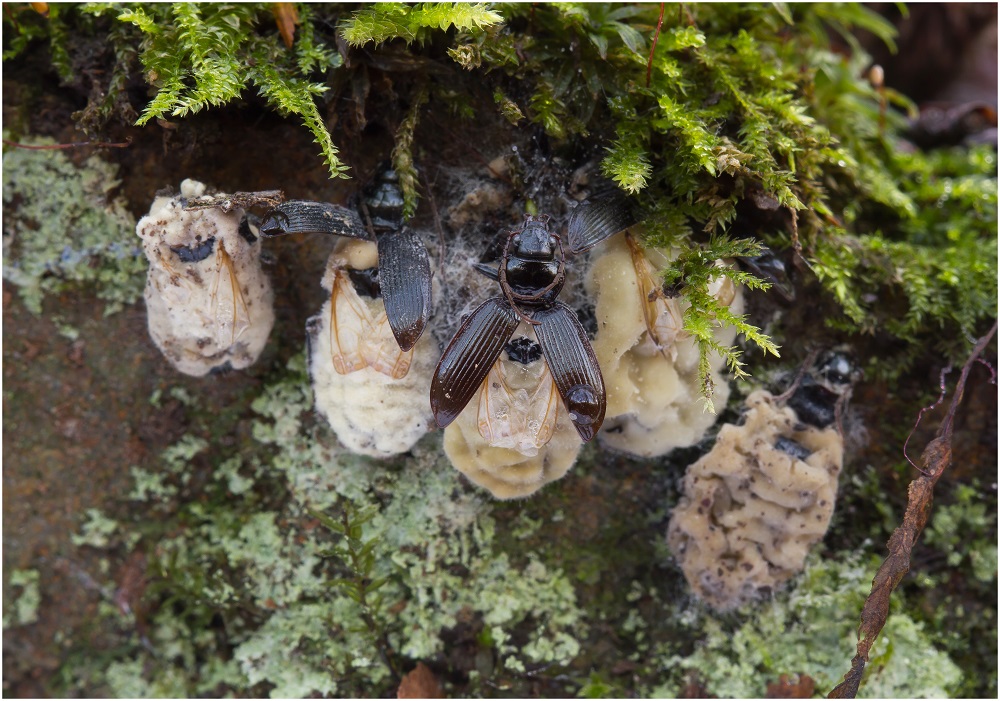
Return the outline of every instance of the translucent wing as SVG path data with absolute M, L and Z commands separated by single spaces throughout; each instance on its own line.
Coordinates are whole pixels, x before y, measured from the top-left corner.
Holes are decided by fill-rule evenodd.
M 522 372 L 529 384 L 525 386 L 514 386 L 505 369 L 509 366 L 502 360 L 498 360 L 491 369 L 481 388 L 478 415 L 478 426 L 480 434 L 490 446 L 514 449 L 525 455 L 536 455 L 539 449 L 548 443 L 555 429 L 560 397 L 547 365 L 544 361 L 538 361 L 538 370 L 534 373 L 524 366 L 522 371 L 516 368 L 512 372 Z
M 438 426 L 444 427 L 450 424 L 461 412 L 478 390 L 519 323 L 519 317 L 502 295 L 487 300 L 466 319 L 442 355 L 432 380 L 430 395 L 431 406 Z
M 569 247 L 572 253 L 577 254 L 587 251 L 611 236 L 635 224 L 636 220 L 630 205 L 623 195 L 616 192 L 608 197 L 576 207 L 571 213 L 568 224 L 568 233 Z
M 330 345 L 334 369 L 340 374 L 348 374 L 368 366 L 362 350 L 362 344 L 365 333 L 372 328 L 373 322 L 366 306 L 355 289 L 345 269 L 339 268 L 335 271 L 331 294 L 330 321 Z
M 215 341 L 220 346 L 227 347 L 233 345 L 250 326 L 250 314 L 237 275 L 234 263 L 226 250 L 223 242 L 218 240 L 216 250 L 216 276 L 211 289 L 211 302 L 215 320 Z
M 534 320 L 541 323 L 534 329 L 555 383 L 578 433 L 585 442 L 593 439 L 603 422 L 606 409 L 606 394 L 598 362 L 585 331 L 570 308 L 558 301 L 553 307 L 534 312 Z
M 382 311 L 375 316 L 371 335 L 366 337 L 366 341 L 363 345 L 364 356 L 369 366 L 381 373 L 396 379 L 402 379 L 407 374 L 412 361 L 413 348 L 404 351 L 399 347 L 383 306 Z
M 628 243 L 637 280 L 641 306 L 650 338 L 655 346 L 665 355 L 671 353 L 678 335 L 683 332 L 683 315 L 676 301 L 666 297 L 652 265 L 639 244 L 632 236 L 627 234 L 625 239 Z
M 346 269 L 336 269 L 331 294 L 330 340 L 332 359 L 335 370 L 341 374 L 347 374 L 368 367 L 398 380 L 407 374 L 412 358 L 412 351 L 402 351 L 397 344 L 388 323 L 384 310 L 372 314 L 368 305 L 357 292 Z

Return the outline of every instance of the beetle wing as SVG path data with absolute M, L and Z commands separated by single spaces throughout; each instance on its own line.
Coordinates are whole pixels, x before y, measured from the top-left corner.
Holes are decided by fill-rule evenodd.
M 443 353 L 435 371 L 430 390 L 430 403 L 438 426 L 445 427 L 458 416 L 479 388 L 516 328 L 520 320 L 516 312 L 501 295 L 487 300 L 466 319 Z
M 221 239 L 216 247 L 217 271 L 211 290 L 212 308 L 214 315 L 216 342 L 219 346 L 227 347 L 233 345 L 250 326 L 250 314 L 237 275 L 235 266 Z
M 272 237 L 296 233 L 319 233 L 371 240 L 371 236 L 356 213 L 352 210 L 335 204 L 300 200 L 292 200 L 270 210 L 261 222 L 259 230 L 263 237 Z
M 574 254 L 585 252 L 615 234 L 633 225 L 636 221 L 629 202 L 620 194 L 615 194 L 609 198 L 581 205 L 572 210 L 568 224 L 569 249 Z
M 603 423 L 606 407 L 606 397 L 604 385 L 598 362 L 585 331 L 570 308 L 559 301 L 553 307 L 534 312 L 533 319 L 540 323 L 534 329 L 560 395 L 580 436 L 585 442 L 592 439 Z
M 412 348 L 423 332 L 431 312 L 431 272 L 429 256 L 425 246 L 417 235 L 405 228 L 381 236 L 378 241 L 379 281 L 389 324 L 400 348 L 406 351 Z
M 508 382 L 503 361 L 498 359 L 481 387 L 478 420 L 479 433 L 490 446 L 515 449 L 526 455 L 533 455 L 550 440 L 554 432 L 560 399 L 547 364 L 543 363 L 534 388 L 513 388 Z

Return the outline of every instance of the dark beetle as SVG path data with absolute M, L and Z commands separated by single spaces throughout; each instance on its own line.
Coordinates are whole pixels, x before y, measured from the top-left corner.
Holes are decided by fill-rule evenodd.
M 296 233 L 320 233 L 376 241 L 378 249 L 378 268 L 368 273 L 375 283 L 370 286 L 369 296 L 382 295 L 390 327 L 401 349 L 408 352 L 422 334 L 431 313 L 431 271 L 428 252 L 419 237 L 403 225 L 403 200 L 396 173 L 387 167 L 381 171 L 374 186 L 360 204 L 369 226 L 365 225 L 358 213 L 342 206 L 326 203 L 298 200 L 289 201 L 271 210 L 260 224 L 260 234 L 266 238 Z
M 771 288 L 785 303 L 791 303 L 795 301 L 795 290 L 789 278 L 788 272 L 784 262 L 776 253 L 766 246 L 762 246 L 763 252 L 757 256 L 736 258 L 742 267 L 762 280 L 771 284 Z
M 566 279 L 565 266 L 567 252 L 560 235 L 549 229 L 549 217 L 527 215 L 521 228 L 508 233 L 498 270 L 482 264 L 475 265 L 478 270 L 499 283 L 501 294 L 487 300 L 466 319 L 442 355 L 433 377 L 430 394 L 431 407 L 438 425 L 443 428 L 457 417 L 476 393 L 522 320 L 532 325 L 557 389 L 581 439 L 591 441 L 603 422 L 606 406 L 605 388 L 596 357 L 585 332 L 573 310 L 557 299 Z M 579 206 L 571 214 L 568 225 L 568 253 L 580 254 L 636 222 L 622 197 Z
M 861 374 L 848 354 L 840 350 L 831 350 L 825 352 L 818 360 L 817 364 L 806 374 L 787 402 L 788 406 L 794 409 L 799 420 L 806 424 L 825 429 L 837 420 L 838 409 L 850 395 L 852 386 L 859 378 Z

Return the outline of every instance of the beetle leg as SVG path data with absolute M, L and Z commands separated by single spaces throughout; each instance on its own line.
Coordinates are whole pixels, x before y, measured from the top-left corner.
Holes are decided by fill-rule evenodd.
M 371 236 L 365 228 L 356 212 L 341 206 L 327 203 L 298 200 L 292 200 L 272 209 L 263 219 L 259 228 L 261 236 L 270 237 L 296 233 L 319 233 L 371 240 Z
M 472 266 L 479 272 L 490 279 L 499 282 L 500 278 L 499 269 L 483 263 L 476 263 Z
M 422 334 L 431 313 L 432 293 L 429 255 L 421 239 L 410 230 L 403 228 L 381 236 L 378 241 L 379 280 L 389 324 L 401 349 L 407 351 L 411 349 Z
M 438 426 L 443 428 L 451 423 L 462 411 L 478 390 L 520 322 L 518 315 L 503 296 L 496 296 L 487 300 L 466 319 L 443 353 L 433 376 L 430 392 L 430 403 Z
M 565 304 L 557 302 L 551 308 L 536 311 L 534 315 L 539 324 L 535 332 L 560 395 L 581 438 L 586 442 L 593 438 L 603 423 L 606 407 L 606 395 L 603 380 L 596 356 L 584 330 L 573 311 Z
M 615 234 L 635 224 L 636 220 L 629 202 L 621 194 L 617 192 L 609 198 L 602 199 L 576 207 L 571 213 L 568 224 L 569 250 L 574 254 L 585 252 Z

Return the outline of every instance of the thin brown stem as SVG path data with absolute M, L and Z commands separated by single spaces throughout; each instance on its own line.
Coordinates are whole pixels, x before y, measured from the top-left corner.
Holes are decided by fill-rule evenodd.
M 651 45 L 651 48 L 647 64 L 646 79 L 646 87 L 649 88 L 651 81 L 652 63 L 654 56 L 656 47 L 661 30 L 665 7 L 665 3 L 661 2 L 659 16 Z

